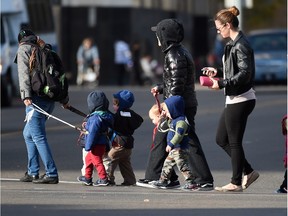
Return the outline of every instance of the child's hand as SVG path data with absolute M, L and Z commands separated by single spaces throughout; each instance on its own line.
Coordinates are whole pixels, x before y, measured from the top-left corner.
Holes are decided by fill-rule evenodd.
M 86 127 L 87 122 L 83 122 L 82 124 L 82 128 L 85 129 Z
M 159 94 L 157 85 L 155 88 L 154 86 L 151 90 L 151 92 L 153 95 L 154 96 L 158 94 Z
M 169 153 L 172 149 L 168 144 L 166 147 L 166 152 L 168 152 Z

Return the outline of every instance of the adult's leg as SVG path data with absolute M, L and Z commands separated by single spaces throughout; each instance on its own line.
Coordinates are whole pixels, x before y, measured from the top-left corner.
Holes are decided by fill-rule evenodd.
M 284 179 L 280 187 L 280 189 L 286 190 L 287 192 L 287 168 L 284 175 Z
M 47 118 L 44 114 L 34 111 L 33 115 L 29 122 L 26 124 L 29 124 L 29 128 L 31 136 L 33 141 L 36 145 L 38 151 L 44 165 L 45 166 L 46 174 L 49 177 L 57 177 L 58 175 L 57 169 L 54 161 L 52 155 L 52 153 L 49 146 L 46 135 L 45 125 Z M 49 113 L 53 113 L 52 112 L 54 108 L 54 102 L 45 100 L 41 98 L 37 97 L 33 99 L 34 103 L 36 104 L 44 110 Z
M 213 183 L 214 181 L 213 177 L 212 175 L 208 164 L 200 142 L 198 137 L 195 131 L 195 123 L 194 118 L 197 112 L 197 107 L 187 107 L 185 110 L 185 114 L 187 118 L 190 125 L 189 136 L 192 140 L 189 151 L 190 151 L 190 156 L 189 158 L 191 167 L 192 175 L 195 177 L 194 182 L 198 184 Z
M 32 175 L 34 176 L 39 175 L 39 171 L 40 167 L 39 162 L 39 154 L 36 145 L 33 140 L 30 131 L 30 125 L 27 121 L 23 131 L 23 135 L 25 142 L 27 151 L 28 159 L 27 169 L 28 175 Z M 26 107 L 26 114 L 32 110 L 32 107 Z
M 245 160 L 245 156 L 243 147 L 242 143 L 247 121 L 249 115 L 253 110 L 255 106 L 255 100 L 250 100 L 245 102 L 234 104 L 230 104 L 226 106 L 225 113 L 225 121 L 228 138 L 231 154 L 231 158 L 233 173 L 231 183 L 237 185 L 241 185 L 242 179 L 242 174 L 244 167 Z
M 228 138 L 228 135 L 225 117 L 226 109 L 228 108 L 225 108 L 222 113 L 219 120 L 216 136 L 216 142 L 229 156 L 231 159 L 231 150 Z M 244 175 L 246 175 L 250 174 L 253 170 L 253 169 L 246 159 L 246 157 L 244 161 L 243 171 Z
M 148 160 L 145 173 L 145 179 L 151 180 L 158 180 L 160 177 L 163 165 L 166 158 L 168 154 L 166 151 L 166 146 L 167 144 L 166 139 L 167 133 L 156 131 L 155 137 L 154 140 L 154 145 L 151 149 L 149 153 Z M 179 178 L 173 169 L 170 180 L 175 181 Z

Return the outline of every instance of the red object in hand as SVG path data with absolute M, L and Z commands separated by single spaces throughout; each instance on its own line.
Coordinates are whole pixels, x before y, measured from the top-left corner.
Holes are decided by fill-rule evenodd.
M 199 80 L 200 78 L 200 85 L 205 86 L 212 86 L 213 85 L 213 81 L 207 76 L 200 76 Z M 218 78 L 212 78 L 218 80 L 220 79 Z

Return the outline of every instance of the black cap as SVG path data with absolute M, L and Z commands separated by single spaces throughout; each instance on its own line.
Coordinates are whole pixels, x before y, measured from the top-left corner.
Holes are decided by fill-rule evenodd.
M 18 37 L 18 42 L 19 42 L 24 38 L 32 35 L 36 36 L 35 35 L 31 30 L 27 29 L 23 29 L 19 32 Z
M 183 31 L 183 27 L 182 23 L 181 23 L 176 19 L 165 19 L 161 20 L 156 26 L 151 27 L 151 30 L 155 32 L 156 32 L 158 28 L 159 31 L 167 31 L 167 29 L 182 29 Z

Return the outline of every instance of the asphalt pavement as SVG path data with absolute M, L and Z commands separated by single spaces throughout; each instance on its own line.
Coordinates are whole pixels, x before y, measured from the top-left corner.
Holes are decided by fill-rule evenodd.
M 260 178 L 242 193 L 223 193 L 214 191 L 204 192 L 189 192 L 178 189 L 169 190 L 144 188 L 135 186 L 112 186 L 102 187 L 84 186 L 75 179 L 80 175 L 81 163 L 81 149 L 76 143 L 79 132 L 50 118 L 47 123 L 47 134 L 59 172 L 60 182 L 56 185 L 42 185 L 30 183 L 23 183 L 18 180 L 26 170 L 27 159 L 25 146 L 22 135 L 24 112 L 23 106 L 19 100 L 15 101 L 13 107 L 1 109 L 1 216 L 32 215 L 50 216 L 103 215 L 140 215 L 195 215 L 199 216 L 218 215 L 250 216 L 287 215 L 287 195 L 274 193 L 283 180 L 284 171 L 282 159 L 284 155 L 284 138 L 281 132 L 280 122 L 282 117 L 287 111 L 287 91 L 286 86 L 264 86 L 256 88 L 258 98 L 256 108 L 249 118 L 243 143 L 247 159 L 260 174 Z M 196 119 L 196 129 L 214 178 L 214 186 L 221 186 L 228 183 L 231 177 L 231 165 L 229 159 L 215 143 L 215 135 L 219 116 L 223 108 L 224 102 L 223 92 L 213 92 L 197 85 L 197 94 L 199 102 L 198 113 Z M 153 125 L 148 117 L 147 111 L 155 101 L 150 95 L 149 88 L 131 87 L 122 87 L 133 91 L 136 99 L 134 109 L 142 115 L 145 121 L 139 130 L 135 132 L 136 145 L 133 151 L 132 163 L 137 179 L 144 177 L 146 162 L 151 142 Z M 81 111 L 86 112 L 86 96 L 94 87 L 79 88 L 73 85 L 70 89 L 70 103 Z M 80 125 L 83 118 L 58 106 L 52 114 L 76 125 Z M 97 87 L 105 92 L 109 99 L 120 87 Z M 116 170 L 116 183 L 120 184 L 123 180 L 119 171 Z M 178 172 L 181 184 L 184 184 L 183 177 Z

